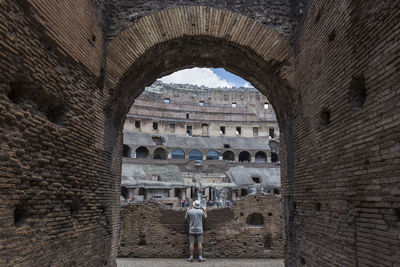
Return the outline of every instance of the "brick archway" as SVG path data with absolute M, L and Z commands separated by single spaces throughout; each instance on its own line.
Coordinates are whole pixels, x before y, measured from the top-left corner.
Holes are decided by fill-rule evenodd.
M 115 133 L 114 140 L 109 140 L 105 143 L 111 144 L 110 149 L 113 153 L 113 160 L 112 167 L 120 165 L 118 146 L 113 145 L 122 141 L 121 131 L 126 115 L 135 99 L 145 87 L 153 83 L 156 79 L 178 70 L 193 67 L 221 67 L 248 80 L 262 93 L 267 96 L 274 108 L 282 131 L 282 141 L 286 138 L 292 139 L 293 130 L 287 130 L 292 127 L 291 122 L 293 90 L 290 85 L 292 72 L 290 64 L 292 60 L 292 52 L 288 41 L 272 29 L 245 16 L 230 11 L 198 6 L 171 8 L 142 18 L 110 42 L 107 47 L 107 63 L 105 71 L 105 81 L 104 92 L 108 100 L 108 108 L 106 114 L 106 132 Z M 293 147 L 286 147 L 283 141 L 281 151 L 286 150 L 293 154 Z M 292 169 L 292 164 L 287 163 L 288 170 Z M 282 179 L 290 175 L 282 173 Z M 119 177 L 120 173 L 114 172 L 115 177 Z
M 294 131 L 286 129 L 292 126 L 293 102 L 294 90 L 289 81 L 293 81 L 292 60 L 292 52 L 288 41 L 272 29 L 245 16 L 230 11 L 198 6 L 192 6 L 167 9 L 142 18 L 110 42 L 107 47 L 107 62 L 105 73 L 104 92 L 107 100 L 105 132 L 113 133 L 113 137 L 106 137 L 107 150 L 113 151 L 113 161 L 118 161 L 118 153 L 115 144 L 121 140 L 121 131 L 126 115 L 136 98 L 143 90 L 157 79 L 178 70 L 193 67 L 221 67 L 248 80 L 262 93 L 267 96 L 274 108 L 278 120 L 279 126 L 283 130 L 282 140 L 292 137 L 285 136 L 285 132 L 292 135 Z M 285 144 L 281 141 L 281 150 L 285 150 Z M 113 162 L 111 166 L 118 166 L 120 162 Z
M 108 45 L 107 52 L 106 87 L 115 88 L 122 77 L 133 64 L 137 60 L 152 47 L 158 44 L 183 37 L 194 36 L 206 36 L 216 38 L 221 38 L 247 48 L 267 61 L 276 60 L 274 61 L 282 62 L 289 59 L 291 53 L 288 41 L 270 28 L 243 15 L 229 11 L 198 6 L 188 7 L 173 8 L 149 15 L 141 19 L 116 38 Z
M 272 104 L 276 106 L 284 106 L 280 103 L 289 101 L 291 93 L 288 83 L 291 73 L 289 63 L 291 59 L 291 50 L 288 41 L 274 30 L 243 15 L 224 10 L 198 6 L 190 6 L 167 9 L 142 18 L 110 42 L 107 48 L 107 63 L 105 75 L 105 92 L 109 94 L 111 105 L 117 106 L 121 112 L 111 110 L 113 120 L 122 119 L 138 94 L 148 85 L 161 76 L 169 74 L 177 70 L 195 66 L 204 67 L 222 67 L 249 80 L 264 94 L 272 100 Z M 198 58 L 182 59 L 185 55 L 184 50 L 191 50 Z M 253 61 L 252 66 L 236 66 L 241 62 Z M 229 54 L 217 53 L 222 50 L 229 50 Z M 283 111 L 277 110 L 278 116 L 283 116 Z M 229 61 L 230 57 L 235 58 L 236 62 Z M 152 65 L 153 68 L 146 69 L 146 65 Z M 158 58 L 161 53 L 165 58 Z M 182 52 L 179 60 L 179 49 Z M 216 49 L 208 49 L 212 45 Z

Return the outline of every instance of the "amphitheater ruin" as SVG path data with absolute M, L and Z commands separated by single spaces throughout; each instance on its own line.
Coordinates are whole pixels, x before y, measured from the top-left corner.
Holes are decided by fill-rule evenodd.
M 117 266 L 117 257 L 186 257 L 187 244 L 183 211 L 155 199 L 204 197 L 214 202 L 225 202 L 223 207 L 212 209 L 205 226 L 208 256 L 219 257 L 284 258 L 285 266 L 400 266 L 400 256 L 400 0 L 377 1 L 335 0 L 248 0 L 225 1 L 205 0 L 150 0 L 146 1 L 110 0 L 53 1 L 46 0 L 0 0 L 0 266 Z M 247 98 L 250 105 L 268 105 L 274 112 L 275 122 L 261 123 L 245 119 L 242 125 L 225 120 L 224 125 L 195 115 L 203 112 L 171 112 L 174 122 L 147 120 L 139 103 L 159 108 L 175 98 L 163 95 L 158 104 L 143 92 L 145 87 L 158 86 L 156 80 L 177 71 L 193 67 L 222 68 L 247 80 L 258 90 L 249 93 L 260 98 Z M 175 170 L 175 175 L 181 175 L 181 184 L 169 185 L 159 192 L 152 185 L 162 182 L 166 170 Z M 253 176 L 249 170 L 259 168 L 278 173 L 279 184 L 264 183 L 263 171 Z M 239 176 L 246 175 L 253 183 L 243 184 L 235 181 L 234 168 L 243 168 Z M 142 181 L 129 173 L 129 164 L 142 169 L 144 174 Z M 207 174 L 226 173 L 226 178 L 204 180 Z M 225 132 L 228 143 L 218 143 L 220 132 Z M 232 107 L 240 108 L 240 92 L 237 102 L 228 98 Z M 194 98 L 200 108 L 210 100 Z M 193 87 L 194 94 L 200 95 L 208 90 Z M 212 94 L 224 96 L 224 91 L 213 90 Z M 183 176 L 184 168 L 189 175 L 187 181 Z M 248 150 L 238 145 L 246 142 Z
M 168 257 L 184 258 L 189 254 L 187 238 L 187 225 L 183 219 L 186 209 L 195 200 L 199 199 L 209 210 L 209 216 L 205 223 L 205 252 L 208 257 L 243 258 L 283 258 L 282 218 L 279 155 L 279 129 L 275 114 L 267 98 L 253 88 L 213 88 L 201 87 L 185 84 L 165 84 L 157 81 L 141 93 L 128 113 L 123 130 L 123 157 L 121 183 L 121 212 L 119 257 Z
M 249 193 L 266 193 L 280 192 L 279 143 L 279 129 L 275 114 L 266 97 L 253 88 L 211 88 L 174 84 L 170 85 L 156 82 L 139 96 L 128 113 L 123 132 L 124 136 L 121 190 L 122 200 L 148 200 L 161 200 L 166 203 L 173 204 L 187 198 L 196 199 L 202 194 L 203 200 L 218 201 L 225 205 L 225 200 L 229 201 L 236 197 L 244 196 Z

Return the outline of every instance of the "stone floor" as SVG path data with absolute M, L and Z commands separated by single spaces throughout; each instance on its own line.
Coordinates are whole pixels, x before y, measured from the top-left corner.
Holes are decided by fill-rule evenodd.
M 232 267 L 242 267 L 246 266 L 253 267 L 259 267 L 263 266 L 272 267 L 284 267 L 284 259 L 234 259 L 208 258 L 206 262 L 202 263 L 197 262 L 197 258 L 193 263 L 186 262 L 186 259 L 175 259 L 167 258 L 169 259 L 159 258 L 136 258 L 132 259 L 122 258 L 118 258 L 117 261 L 117 266 L 120 267 L 138 267 L 142 266 L 151 267 L 158 267 L 165 266 L 169 267 L 188 266 L 204 266 L 223 267 L 227 266 Z

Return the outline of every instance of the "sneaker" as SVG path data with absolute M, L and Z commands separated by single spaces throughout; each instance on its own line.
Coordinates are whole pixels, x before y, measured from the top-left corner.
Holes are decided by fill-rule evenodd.
M 199 258 L 199 262 L 205 262 L 206 260 L 204 257 L 200 256 Z
M 189 262 L 193 262 L 193 257 L 190 257 L 186 260 Z

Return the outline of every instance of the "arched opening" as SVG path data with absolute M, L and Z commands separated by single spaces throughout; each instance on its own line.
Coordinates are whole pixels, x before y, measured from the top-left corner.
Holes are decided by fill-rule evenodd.
M 255 156 L 255 162 L 260 163 L 268 162 L 267 161 L 267 156 L 265 152 L 261 151 L 260 151 L 256 153 Z
M 147 190 L 144 188 L 139 188 L 138 191 L 139 200 L 146 200 L 147 198 Z
M 228 203 L 227 201 L 226 206 L 231 206 L 231 202 L 233 198 L 233 192 L 231 188 L 223 188 L 222 191 L 224 198 L 228 201 L 229 201 Z
M 107 114 L 113 127 L 120 126 L 123 121 L 119 121 L 128 111 L 135 97 L 139 95 L 144 88 L 158 78 L 189 67 L 206 67 L 223 68 L 246 79 L 271 100 L 271 105 L 275 107 L 275 112 L 280 124 L 285 126 L 286 120 L 291 117 L 287 115 L 288 109 L 292 108 L 290 88 L 284 77 L 286 71 L 280 72 L 276 70 L 277 66 L 287 64 L 282 62 L 288 60 L 288 48 L 279 39 L 278 35 L 272 35 L 270 39 L 274 44 L 269 51 L 262 51 L 256 48 L 250 48 L 241 41 L 236 40 L 234 36 L 225 40 L 226 36 L 212 35 L 199 29 L 197 33 L 178 32 L 172 37 L 168 35 L 168 30 L 160 29 L 159 36 L 168 36 L 164 40 L 160 40 L 155 43 L 151 40 L 148 45 L 135 52 L 137 41 L 131 43 L 138 32 L 134 29 L 123 38 L 118 38 L 117 42 L 110 43 L 110 58 L 117 59 L 110 63 L 110 75 L 106 77 L 106 84 L 115 84 L 117 88 L 107 88 L 115 99 Z M 191 130 L 194 137 L 186 138 L 193 142 L 203 133 L 198 133 L 199 128 L 195 126 L 191 129 L 183 126 L 181 130 L 186 135 L 185 129 Z M 203 156 L 201 151 L 197 149 L 190 152 L 188 158 L 194 160 L 202 160 Z M 196 115 L 186 111 L 180 119 L 194 120 Z M 235 161 L 234 152 L 225 152 L 224 160 Z M 250 152 L 244 151 L 240 161 L 251 161 Z M 226 136 L 231 135 L 232 127 L 226 127 Z M 248 194 L 247 189 L 241 189 L 241 197 Z M 244 128 L 240 128 L 242 137 L 247 134 Z M 196 188 L 189 193 L 197 197 Z M 197 23 L 191 23 L 189 28 L 197 27 Z M 232 149 L 243 149 L 232 144 Z M 237 101 L 237 109 L 241 108 L 240 101 Z M 120 55 L 135 55 L 130 57 Z M 202 17 L 202 13 L 195 16 Z M 242 127 L 240 124 L 234 127 Z M 176 28 L 182 29 L 180 25 Z
M 261 183 L 261 178 L 257 176 L 252 176 L 252 178 L 253 182 L 258 184 Z
M 136 152 L 136 158 L 149 158 L 149 151 L 146 147 L 142 146 L 138 148 L 137 148 L 135 152 Z
M 219 153 L 217 151 L 211 150 L 207 152 L 206 157 L 207 160 L 218 160 L 219 158 Z
M 228 150 L 224 152 L 223 155 L 223 160 L 229 161 L 233 161 L 235 160 L 235 156 L 233 152 Z
M 248 225 L 255 226 L 260 226 L 264 225 L 264 216 L 260 213 L 252 213 L 246 218 L 246 222 Z
M 127 145 L 124 144 L 123 147 L 123 152 L 122 154 L 124 154 L 121 156 L 126 157 L 131 157 L 131 148 Z
M 168 158 L 168 154 L 166 150 L 163 148 L 158 148 L 154 151 L 153 155 L 153 159 L 159 159 L 166 160 Z
M 269 233 L 265 236 L 264 241 L 264 249 L 270 250 L 272 247 L 272 235 Z
M 182 200 L 184 197 L 182 192 L 183 192 L 181 188 L 175 188 L 174 191 L 174 196 L 180 200 Z
M 278 162 L 279 160 L 278 154 L 274 152 L 272 152 L 271 155 L 271 162 Z
M 231 205 L 233 197 L 232 195 L 232 191 L 228 189 L 225 189 L 221 192 L 220 190 L 216 190 L 216 193 L 212 190 L 209 189 L 202 192 L 204 194 L 200 194 L 203 188 L 197 188 L 196 186 L 192 186 L 190 190 L 186 190 L 186 196 L 189 196 L 193 199 L 189 199 L 190 203 L 194 199 L 201 197 L 204 201 L 204 195 L 208 195 L 208 200 L 213 199 L 212 202 L 218 207 L 226 207 Z M 202 158 L 211 159 L 218 159 L 219 155 L 217 151 L 213 150 L 209 150 L 204 156 L 202 151 L 208 148 L 203 146 L 198 145 L 194 146 L 197 148 L 201 147 L 202 150 L 197 149 L 190 151 L 185 143 L 183 145 L 178 142 L 173 146 L 183 146 L 189 155 L 187 157 L 192 160 L 196 160 L 195 164 L 195 170 L 199 170 L 202 163 L 203 166 L 208 165 L 218 165 L 219 162 L 211 163 L 213 162 L 201 162 Z M 241 155 L 236 155 L 231 151 L 229 150 L 224 152 L 223 158 L 226 160 L 233 161 L 229 163 L 225 162 L 222 162 L 224 165 L 233 166 L 239 163 L 234 161 L 240 159 L 241 162 L 251 162 L 252 159 L 249 151 L 242 151 Z M 239 152 L 238 149 L 247 150 L 242 144 L 239 147 L 237 143 L 228 141 L 224 142 L 219 146 L 215 146 L 214 145 L 215 149 L 234 149 Z M 239 195 L 244 198 L 237 199 L 239 201 L 248 201 L 249 197 L 245 197 L 246 195 L 255 193 L 255 191 L 253 187 L 245 185 L 249 188 L 245 189 L 239 189 L 241 194 Z M 202 142 L 200 141 L 196 141 L 200 139 L 201 132 L 198 132 L 199 128 L 194 125 L 192 129 L 193 136 L 189 138 L 185 137 L 188 142 Z M 178 151 L 173 152 L 171 156 L 173 158 L 180 157 L 182 158 L 185 152 L 177 150 Z M 176 131 L 182 130 L 184 134 L 185 132 L 186 126 L 184 125 L 178 128 L 177 126 Z M 149 190 L 147 199 L 151 199 L 153 198 L 151 190 Z M 227 135 L 231 134 L 230 130 L 232 130 L 232 127 L 227 127 Z M 242 131 L 243 137 L 247 132 L 242 125 Z M 190 114 L 190 119 L 194 119 L 196 115 L 194 114 Z M 169 191 L 176 196 L 177 190 Z M 259 149 L 261 150 L 263 149 L 267 150 L 269 149 L 260 146 Z M 190 182 L 196 183 L 196 177 Z M 225 144 L 229 144 L 233 147 L 231 148 L 229 146 L 225 147 Z M 261 185 L 256 185 L 257 189 L 259 189 Z M 240 108 L 239 103 L 236 109 Z M 170 136 L 165 138 L 167 138 L 171 140 Z M 158 134 L 163 135 L 163 133 L 161 132 Z M 167 146 L 168 142 L 163 145 Z M 212 198 L 216 195 L 215 200 Z M 183 115 L 187 114 L 185 111 Z M 206 143 L 207 145 L 207 141 L 202 143 Z M 241 219 L 245 221 L 245 218 Z M 235 197 L 235 201 L 237 200 Z M 161 120 L 160 123 L 161 126 Z
M 172 159 L 185 159 L 185 153 L 182 149 L 176 148 L 178 149 L 174 149 L 172 152 Z
M 247 151 L 242 151 L 239 155 L 239 162 L 250 162 L 251 160 L 251 154 Z
M 243 188 L 241 189 L 240 190 L 240 197 L 247 196 L 248 194 L 248 190 Z
M 124 187 L 121 187 L 121 196 L 123 196 L 126 200 L 130 197 L 129 196 L 128 188 Z
M 202 160 L 203 156 L 202 152 L 198 150 L 192 150 L 189 154 L 189 159 L 194 160 Z

